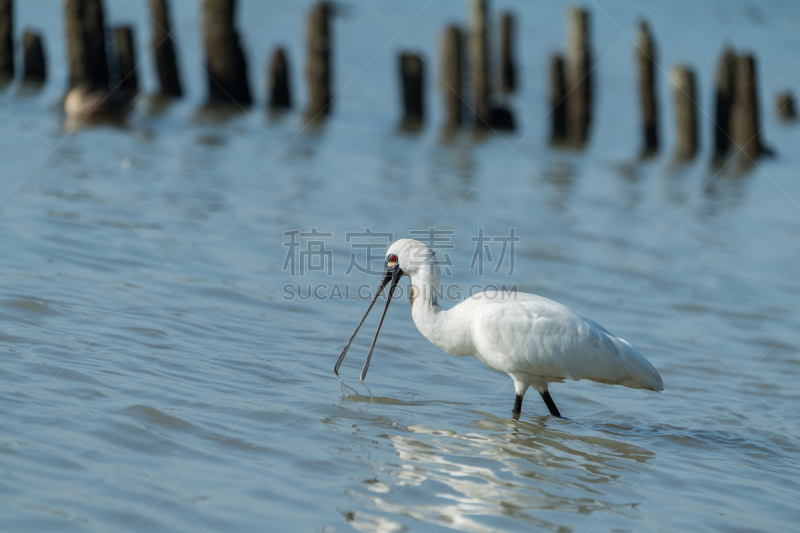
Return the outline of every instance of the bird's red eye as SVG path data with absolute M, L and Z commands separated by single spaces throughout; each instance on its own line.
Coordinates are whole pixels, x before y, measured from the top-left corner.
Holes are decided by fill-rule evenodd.
M 398 260 L 397 256 L 393 254 L 388 257 L 388 262 L 392 263 L 396 263 Z

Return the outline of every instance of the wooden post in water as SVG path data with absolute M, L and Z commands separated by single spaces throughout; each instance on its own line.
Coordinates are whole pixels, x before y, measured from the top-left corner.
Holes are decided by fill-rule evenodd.
M 236 0 L 203 0 L 203 23 L 205 52 L 208 77 L 208 103 L 234 103 L 246 106 L 252 102 L 247 73 L 247 66 L 239 35 L 234 26 Z
M 550 142 L 554 144 L 561 144 L 565 142 L 567 137 L 566 110 L 566 100 L 567 98 L 563 56 L 555 54 L 551 56 L 549 67 L 549 72 L 550 90 L 549 95 L 551 119 L 551 127 Z
M 14 77 L 14 52 L 13 29 L 13 4 L 12 0 L 0 0 L 0 81 L 8 81 Z
M 590 43 L 589 14 L 585 9 L 571 8 L 568 13 L 569 33 L 566 65 L 567 95 L 567 133 L 570 143 L 578 147 L 582 147 L 588 139 L 588 134 L 591 121 L 592 81 L 591 73 L 592 65 L 592 56 Z
M 735 88 L 731 121 L 732 140 L 744 157 L 740 160 L 745 163 L 751 163 L 765 151 L 761 141 L 756 79 L 756 63 L 753 55 L 741 55 L 736 57 L 735 70 Z
M 321 115 L 328 115 L 331 111 L 331 69 L 330 65 L 331 51 L 331 36 L 330 27 L 331 7 L 328 2 L 323 1 L 315 4 L 308 15 L 306 39 L 307 46 L 306 77 L 309 94 L 309 103 L 306 113 L 307 119 L 313 119 Z
M 138 91 L 138 79 L 136 71 L 135 49 L 134 44 L 133 31 L 130 26 L 119 26 L 114 29 L 115 39 L 115 45 L 117 56 L 117 89 L 122 89 L 135 95 Z
M 283 47 L 278 47 L 274 51 L 269 64 L 268 85 L 268 105 L 270 109 L 291 108 L 291 96 L 289 86 L 288 64 L 285 51 Z
M 445 129 L 456 129 L 462 122 L 462 111 L 463 107 L 462 90 L 463 68 L 462 64 L 463 52 L 463 40 L 461 31 L 455 24 L 447 27 L 442 39 L 441 50 L 441 86 L 445 99 Z
M 733 49 L 726 46 L 719 60 L 716 74 L 715 91 L 714 159 L 720 160 L 727 153 L 731 143 L 731 135 L 730 126 L 735 84 L 734 73 L 736 60 Z
M 644 143 L 642 151 L 642 155 L 651 155 L 658 151 L 659 144 L 657 99 L 656 94 L 656 69 L 657 53 L 649 27 L 645 20 L 641 20 L 638 27 L 637 44 L 636 50 L 639 75 L 639 86 L 643 139 Z
M 150 6 L 152 25 L 151 48 L 153 52 L 159 83 L 159 94 L 168 97 L 181 97 L 183 93 L 179 76 L 173 40 L 171 36 L 172 27 L 171 25 L 167 0 L 150 0 Z
M 421 125 L 424 119 L 423 77 L 424 73 L 424 67 L 422 59 L 420 55 L 416 53 L 402 53 L 399 58 L 399 67 L 401 80 L 403 104 L 404 113 L 403 111 L 402 127 L 410 129 L 418 129 Z
M 788 92 L 783 92 L 776 95 L 775 104 L 775 114 L 780 120 L 789 121 L 796 119 L 796 113 L 794 97 L 794 93 L 786 91 Z
M 488 0 L 470 0 L 470 21 L 468 50 L 469 54 L 468 63 L 471 70 L 473 101 L 473 107 L 476 117 L 476 127 L 481 128 L 488 127 L 491 123 L 491 109 L 489 105 L 489 88 L 487 50 L 487 30 Z
M 70 67 L 69 88 L 79 85 L 84 85 L 91 89 L 108 89 L 109 76 L 106 49 L 104 14 L 102 0 L 64 0 L 65 16 L 65 30 L 67 41 L 67 50 Z
M 26 30 L 23 34 L 22 38 L 23 60 L 23 82 L 30 83 L 43 83 L 46 79 L 46 63 L 41 38 L 39 34 Z
M 698 133 L 695 76 L 692 70 L 686 67 L 679 66 L 674 68 L 672 74 L 676 119 L 676 135 L 677 147 L 675 157 L 682 160 L 690 159 L 696 155 L 698 147 Z
M 88 57 L 86 53 L 86 48 L 84 40 L 83 21 L 83 14 L 84 0 L 64 0 L 64 15 L 66 44 L 69 67 L 69 88 L 72 88 L 80 84 L 88 82 Z
M 516 63 L 514 55 L 514 49 L 515 21 L 514 16 L 510 13 L 506 12 L 501 15 L 500 34 L 501 34 L 500 47 L 501 54 L 500 63 L 501 72 L 500 89 L 502 93 L 513 93 L 516 89 L 516 83 L 517 79 L 516 70 Z
M 106 49 L 107 44 L 105 30 L 103 0 L 84 0 L 84 35 L 88 59 L 89 81 L 99 87 L 107 88 L 109 81 L 109 73 Z

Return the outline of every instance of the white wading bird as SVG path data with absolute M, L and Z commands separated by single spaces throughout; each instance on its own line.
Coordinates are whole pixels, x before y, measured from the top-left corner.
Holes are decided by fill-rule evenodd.
M 513 412 L 518 414 L 527 388 L 532 387 L 539 392 L 552 415 L 561 416 L 548 391 L 548 383 L 584 379 L 634 388 L 663 391 L 663 383 L 658 371 L 626 341 L 616 337 L 596 322 L 559 303 L 533 294 L 498 291 L 484 291 L 447 310 L 440 308 L 435 294 L 440 280 L 433 252 L 427 245 L 413 239 L 401 239 L 392 244 L 387 251 L 384 274 L 371 305 L 333 368 L 337 375 L 346 353 L 385 286 L 391 282 L 386 305 L 361 373 L 361 382 L 365 378 L 379 333 L 395 288 L 401 277 L 409 276 L 412 288 L 410 295 L 413 319 L 420 332 L 437 347 L 454 356 L 473 356 L 492 369 L 509 375 L 514 382 L 516 393 Z

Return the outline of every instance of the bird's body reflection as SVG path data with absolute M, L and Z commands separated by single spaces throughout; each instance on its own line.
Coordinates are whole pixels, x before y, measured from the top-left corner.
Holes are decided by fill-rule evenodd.
M 472 418 L 464 427 L 435 428 L 425 424 L 410 424 L 386 436 L 397 455 L 397 463 L 381 465 L 383 481 L 393 480 L 391 490 L 378 490 L 370 484 L 360 496 L 369 499 L 377 514 L 364 523 L 365 516 L 357 516 L 354 525 L 363 530 L 382 530 L 380 513 L 388 513 L 466 531 L 480 532 L 514 530 L 522 521 L 534 528 L 552 531 L 567 531 L 557 518 L 561 513 L 587 515 L 610 511 L 636 516 L 635 503 L 619 501 L 620 478 L 634 470 L 646 471 L 654 454 L 645 448 L 606 436 L 600 430 L 567 420 L 543 416 L 524 421 L 498 417 L 477 411 L 470 414 Z M 436 494 L 435 498 L 417 498 L 424 494 Z

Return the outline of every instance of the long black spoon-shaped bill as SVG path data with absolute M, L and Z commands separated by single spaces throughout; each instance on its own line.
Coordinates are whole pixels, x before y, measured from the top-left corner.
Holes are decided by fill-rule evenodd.
M 386 271 L 378 287 L 374 298 L 351 338 L 343 350 L 336 363 L 334 368 L 334 372 L 337 376 L 339 375 L 338 371 L 352 343 L 375 303 L 385 287 L 392 278 L 391 276 L 391 272 Z
M 387 301 L 369 351 L 360 376 L 360 380 L 363 384 L 366 375 L 377 339 L 394 292 L 400 278 L 399 271 L 396 270 L 392 278 L 392 283 L 387 297 Z

